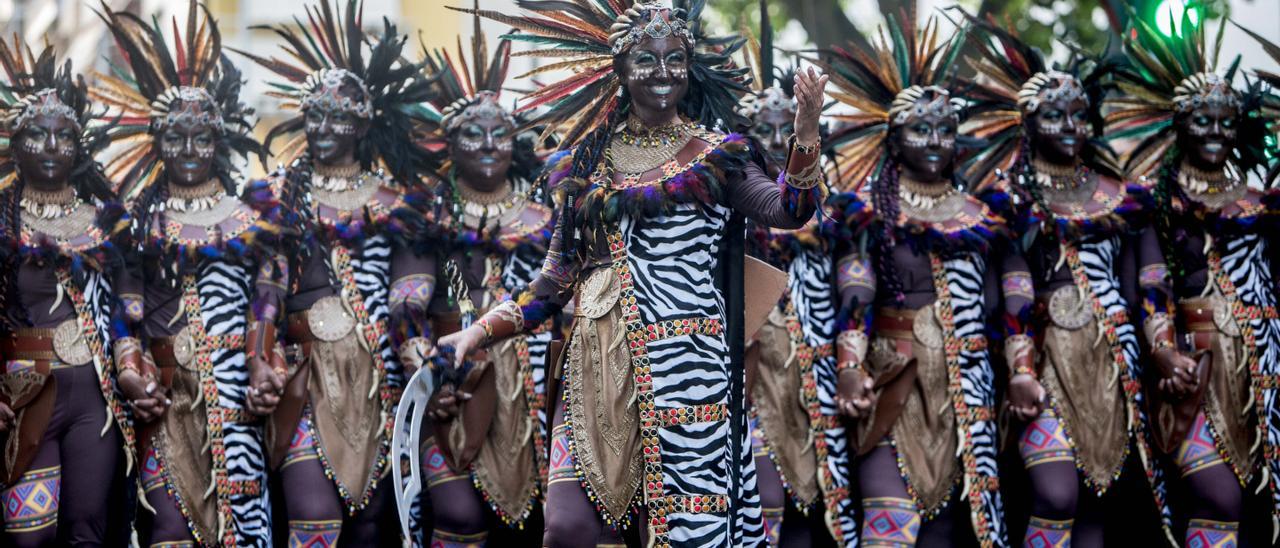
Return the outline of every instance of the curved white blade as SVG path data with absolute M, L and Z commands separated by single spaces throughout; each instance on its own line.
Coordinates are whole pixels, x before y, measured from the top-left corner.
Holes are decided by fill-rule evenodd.
M 421 428 L 428 401 L 434 389 L 432 371 L 426 366 L 416 372 L 407 384 L 397 408 L 391 443 L 391 454 L 395 456 L 397 465 L 392 466 L 393 480 L 398 514 L 406 547 L 411 544 L 412 536 L 410 515 L 413 504 L 421 492 L 421 458 L 420 454 Z M 409 480 L 407 486 L 398 460 L 407 447 L 409 454 Z

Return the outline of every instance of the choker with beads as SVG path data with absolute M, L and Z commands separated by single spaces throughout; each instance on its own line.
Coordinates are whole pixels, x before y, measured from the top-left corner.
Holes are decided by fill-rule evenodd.
M 915 210 L 928 210 L 933 209 L 956 193 L 956 188 L 947 182 L 933 183 L 923 183 L 904 177 L 899 177 L 899 198 L 906 205 Z
M 24 186 L 19 204 L 23 211 L 34 218 L 43 219 L 54 219 L 67 216 L 78 208 L 81 202 L 76 195 L 75 191 L 70 185 L 56 191 L 43 191 Z
M 188 186 L 169 184 L 169 196 L 165 203 L 166 209 L 179 212 L 190 212 L 205 211 L 211 209 L 219 203 L 225 194 L 221 181 L 215 178 L 198 185 Z
M 317 164 L 313 169 L 312 184 L 314 188 L 334 192 L 353 190 L 362 186 L 364 179 L 359 162 L 344 166 L 326 166 Z
M 1042 188 L 1060 191 L 1070 190 L 1080 187 L 1088 182 L 1089 176 L 1089 169 L 1081 163 L 1065 166 L 1046 162 L 1036 159 L 1032 159 L 1033 177 L 1037 184 Z

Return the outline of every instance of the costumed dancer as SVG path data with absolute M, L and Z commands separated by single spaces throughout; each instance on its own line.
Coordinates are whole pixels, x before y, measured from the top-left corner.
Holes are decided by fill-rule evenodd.
M 866 184 L 834 200 L 842 231 L 837 250 L 836 281 L 842 304 L 837 336 L 838 406 L 857 421 L 850 441 L 859 456 L 856 462 L 864 512 L 861 542 L 870 546 L 945 545 L 954 542 L 953 503 L 963 504 L 978 543 L 984 547 L 1008 544 L 998 484 L 995 379 L 986 337 L 989 319 L 1002 322 L 1018 364 L 1032 351 L 1025 337 L 1025 321 L 1032 305 L 1031 293 L 1008 290 L 1031 285 L 1026 267 L 1011 247 L 1004 224 L 987 205 L 966 193 L 953 171 L 959 113 L 946 86 L 963 34 L 941 41 L 936 17 L 920 29 L 891 20 L 869 49 L 835 50 L 828 71 L 838 89 L 832 95 L 857 112 L 830 116 L 841 127 L 830 136 L 841 178 Z
M 849 491 L 846 434 L 833 400 L 836 386 L 833 324 L 839 306 L 831 287 L 835 261 L 818 215 L 796 231 L 753 226 L 748 238 L 748 252 L 789 273 L 787 291 L 747 348 L 746 359 L 748 367 L 752 441 L 767 536 L 771 546 L 808 546 L 812 543 L 810 515 L 815 509 L 826 533 L 839 545 L 857 545 L 857 530 Z M 789 154 L 797 105 L 793 94 L 795 71 L 775 68 L 772 37 L 765 1 L 761 1 L 761 38 L 758 43 L 745 28 L 743 34 L 748 36 L 747 59 L 753 70 L 753 93 L 745 98 L 739 112 L 751 125 L 743 131 L 761 145 L 770 177 L 777 177 Z
M 147 349 L 142 375 L 155 386 L 152 408 L 144 401 L 133 401 L 139 425 L 140 499 L 153 518 L 142 521 L 141 537 L 153 545 L 272 546 L 263 418 L 276 404 L 283 386 L 284 359 L 275 334 L 284 296 L 284 266 L 275 258 L 278 206 L 264 184 L 250 185 L 239 198 L 233 158 L 261 150 L 250 134 L 252 111 L 239 101 L 240 73 L 221 52 L 218 27 L 205 7 L 190 1 L 185 27 L 173 20 L 175 51 L 170 51 L 161 30 L 126 12 L 111 12 L 104 4 L 102 14 L 128 64 L 120 70 L 122 78 L 103 76 L 94 95 L 112 109 L 111 137 L 121 148 L 107 164 L 108 173 L 121 184 L 121 196 L 131 202 L 133 222 L 128 274 L 120 284 L 123 304 Z
M 736 101 L 746 90 L 727 58 L 739 44 L 713 49 L 694 37 L 703 2 L 687 2 L 688 10 L 617 0 L 587 2 L 525 2 L 526 16 L 480 13 L 521 30 L 508 38 L 535 43 L 537 55 L 568 57 L 559 65 L 577 69 L 575 76 L 532 92 L 523 108 L 551 107 L 537 120 L 562 129 L 568 151 L 557 157 L 548 182 L 564 199 L 541 275 L 468 329 L 440 340 L 461 355 L 538 327 L 576 296 L 575 321 L 563 366 L 562 401 L 554 410 L 544 546 L 595 546 L 607 524 L 624 526 L 635 515 L 647 523 L 640 536 L 656 546 L 737 546 L 762 544 L 764 533 L 747 429 L 743 366 L 743 217 L 771 227 L 798 228 L 812 215 L 821 192 L 818 127 L 825 78 L 811 71 L 797 76 L 796 138 L 785 172 L 776 180 L 757 164 L 745 138 L 709 129 L 719 120 L 736 125 Z
M 1007 397 L 1013 417 L 1025 423 L 1018 438 L 1018 448 L 1030 478 L 1032 505 L 1024 543 L 1102 545 L 1102 501 L 1134 452 L 1149 482 L 1167 534 L 1172 539 L 1163 472 L 1151 453 L 1143 391 L 1139 331 L 1129 315 L 1136 296 L 1135 244 L 1140 224 L 1138 201 L 1121 177 L 1110 150 L 1094 136 L 1101 132 L 1102 72 L 1096 62 L 1079 58 L 1063 70 L 1050 69 L 1040 52 L 1022 42 L 1015 33 L 971 16 L 969 29 L 976 39 L 978 57 L 967 60 L 979 76 L 964 84 L 973 103 L 961 132 L 989 143 L 966 161 L 965 176 L 980 188 L 999 186 L 1015 195 L 1010 222 L 1019 239 L 1032 279 L 1005 277 L 1010 292 L 1036 299 L 1034 341 L 1026 335 L 1011 337 L 1004 346 L 1012 359 Z M 1082 498 L 1078 490 L 1081 481 L 1094 496 Z
M 270 130 L 267 145 L 277 136 L 296 133 L 280 153 L 295 160 L 270 179 L 301 238 L 290 257 L 285 350 L 291 360 L 284 396 L 273 418 L 272 468 L 279 469 L 292 546 L 333 545 L 340 535 L 344 544 L 369 545 L 379 543 L 382 514 L 393 515 L 388 455 L 396 403 L 405 378 L 397 348 L 411 353 L 407 361 L 421 360 L 423 339 L 410 318 L 424 310 L 433 284 L 430 262 L 410 246 L 424 219 L 405 193 L 418 187 L 418 175 L 427 165 L 427 154 L 413 144 L 412 131 L 430 90 L 417 65 L 402 61 L 405 39 L 387 19 L 379 36 L 367 36 L 362 30 L 362 7 L 357 0 L 348 0 L 343 10 L 324 1 L 306 8 L 309 23 L 270 27 L 283 41 L 288 61 L 238 51 L 284 78 L 273 94 L 298 113 Z
M 1141 271 L 1143 329 L 1157 371 L 1149 385 L 1154 444 L 1172 459 L 1190 493 L 1186 545 L 1236 545 L 1246 489 L 1269 490 L 1276 498 L 1280 470 L 1280 403 L 1276 399 L 1276 376 L 1280 371 L 1280 318 L 1276 311 L 1272 241 L 1264 235 L 1274 228 L 1274 195 L 1265 195 L 1245 184 L 1248 172 L 1264 164 L 1263 142 L 1266 120 L 1254 115 L 1261 102 L 1257 84 L 1242 93 L 1231 86 L 1234 67 L 1223 76 L 1215 72 L 1216 52 L 1205 48 L 1203 27 L 1184 18 L 1181 35 L 1168 37 L 1136 18 L 1137 27 L 1126 33 L 1126 66 L 1115 76 L 1122 95 L 1114 99 L 1107 118 L 1109 138 L 1139 141 L 1128 154 L 1126 171 L 1150 189 L 1152 221 L 1141 242 L 1142 264 L 1156 264 Z M 1280 516 L 1280 498 L 1273 499 L 1272 517 Z
M 145 382 L 139 374 L 142 352 L 138 341 L 122 329 L 122 313 L 114 286 L 124 263 L 111 240 L 129 227 L 122 207 L 108 204 L 114 197 L 111 187 L 93 156 L 108 143 L 102 127 L 89 128 L 94 116 L 84 79 L 74 74 L 69 61 L 59 67 L 52 48 L 43 49 L 37 56 L 15 37 L 13 45 L 0 41 L 0 61 L 4 78 L 0 92 L 0 139 L 0 328 L 0 432 L 6 432 L 0 476 L 4 531 L 0 539 L 8 547 L 44 546 L 59 543 L 106 545 L 110 490 L 118 472 L 123 442 L 128 469 L 132 466 L 133 430 L 117 388 L 138 401 L 147 400 Z
M 441 257 L 436 295 L 428 315 L 434 319 L 437 334 L 453 333 L 461 327 L 447 290 L 467 290 L 477 313 L 484 313 L 533 280 L 541 266 L 551 234 L 552 210 L 528 192 L 541 163 L 534 149 L 534 134 L 519 135 L 523 124 L 499 103 L 507 74 L 511 43 L 503 40 L 491 59 L 477 14 L 471 52 L 458 51 L 455 59 L 440 51 L 428 55 L 425 69 L 436 87 L 432 104 L 439 118 L 423 145 L 447 151 L 447 161 L 441 166 L 443 213 L 452 243 Z M 540 503 L 547 458 L 544 396 L 547 353 L 554 329 L 551 320 L 528 335 L 513 337 L 489 347 L 482 365 L 469 370 L 459 386 L 442 386 L 428 405 L 435 420 L 433 440 L 424 452 L 422 465 L 434 512 L 431 546 L 471 546 L 484 544 L 491 525 L 490 510 L 504 526 L 522 529 L 530 513 Z M 461 278 L 462 285 L 450 286 L 449 272 Z

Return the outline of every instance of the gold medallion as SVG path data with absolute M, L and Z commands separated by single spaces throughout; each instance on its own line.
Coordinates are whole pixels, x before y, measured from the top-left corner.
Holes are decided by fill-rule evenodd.
M 579 291 L 578 314 L 590 319 L 597 319 L 607 314 L 617 302 L 620 295 L 620 283 L 612 268 L 598 268 L 582 284 Z
M 356 322 L 354 317 L 343 304 L 340 296 L 335 295 L 322 298 L 311 307 L 307 315 L 307 320 L 313 335 L 321 341 L 333 342 L 343 339 L 354 329 Z
M 1049 304 L 1049 314 L 1053 323 L 1064 329 L 1076 331 L 1086 326 L 1094 319 L 1092 309 L 1087 300 L 1081 298 L 1079 289 L 1074 285 L 1068 285 L 1059 288 L 1052 293 Z
M 62 322 L 55 330 L 53 340 L 55 353 L 60 361 L 68 365 L 77 366 L 87 364 L 93 359 L 91 350 L 84 338 L 78 321 L 73 319 Z
M 184 368 L 194 360 L 195 352 L 195 345 L 188 326 L 184 326 L 173 338 L 173 352 L 174 358 L 178 365 Z

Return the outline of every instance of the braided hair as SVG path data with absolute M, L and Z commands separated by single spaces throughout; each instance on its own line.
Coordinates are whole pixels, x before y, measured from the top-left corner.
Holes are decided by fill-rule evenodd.
M 135 203 L 134 207 L 131 212 L 132 222 L 132 240 L 136 246 L 136 252 L 141 256 L 146 257 L 146 250 L 151 247 L 147 244 L 153 223 L 162 227 L 166 225 L 165 204 L 169 198 L 169 185 L 163 181 L 158 181 L 148 187 Z M 176 273 L 177 269 L 161 260 L 160 269 L 167 269 L 171 273 Z M 177 276 L 165 276 L 173 288 L 177 283 Z M 146 267 L 143 271 L 149 274 L 156 270 Z
M 0 254 L 4 259 L 0 275 L 0 318 L 6 319 L 4 323 L 12 324 L 17 322 L 18 302 L 17 273 L 20 260 L 16 252 L 21 229 L 20 212 L 20 201 L 24 183 L 18 176 L 9 189 L 0 195 L 0 240 L 4 242 L 5 248 L 0 250 Z
M 1174 196 L 1182 194 L 1177 182 L 1180 172 L 1180 164 L 1176 147 L 1170 147 L 1162 163 L 1152 193 L 1156 211 L 1155 222 L 1160 248 L 1174 285 L 1185 278 L 1185 267 L 1182 263 L 1177 249 L 1178 238 L 1174 226 L 1175 221 L 1174 217 L 1173 202 Z
M 594 169 L 604 160 L 613 135 L 624 122 L 630 112 L 630 95 L 624 86 L 621 95 L 607 116 L 606 122 L 587 135 L 575 148 L 572 154 L 573 159 L 568 177 L 574 180 L 584 180 L 592 175 Z M 563 244 L 565 250 L 574 249 L 585 255 L 588 251 L 586 239 L 580 240 L 576 236 L 575 215 L 575 206 L 579 193 L 586 188 L 582 187 L 572 187 L 566 196 L 559 224 L 563 229 L 563 233 L 567 239 Z
M 905 295 L 901 280 L 898 276 L 894 262 L 893 251 L 896 242 L 895 233 L 897 221 L 900 215 L 899 194 L 899 167 L 895 161 L 888 159 L 872 185 L 872 196 L 874 208 L 879 214 L 881 222 L 881 232 L 875 240 L 874 267 L 878 280 L 884 285 L 898 306 L 905 305 Z
M 1019 152 L 1011 171 L 1014 181 L 1018 182 L 1032 200 L 1033 204 L 1044 212 L 1049 229 L 1041 232 L 1052 247 L 1056 247 L 1059 237 L 1056 220 L 1052 210 L 1044 197 L 1044 191 L 1035 175 L 1031 162 L 1032 150 L 1030 135 L 1030 127 L 1024 122 L 1023 134 L 1020 138 Z

